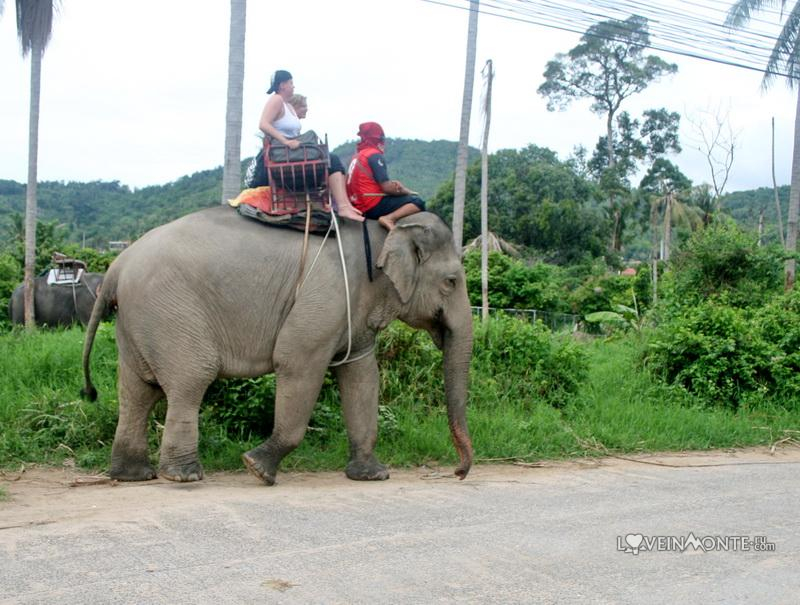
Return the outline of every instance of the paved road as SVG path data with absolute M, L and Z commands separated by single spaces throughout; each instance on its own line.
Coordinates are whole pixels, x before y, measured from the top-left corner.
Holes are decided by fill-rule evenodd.
M 247 474 L 216 474 L 201 483 L 180 485 L 166 482 L 70 487 L 76 475 L 69 471 L 27 471 L 18 482 L 0 476 L 12 499 L 0 504 L 0 603 L 153 603 L 176 604 L 215 603 L 617 603 L 800 603 L 800 449 L 770 453 L 766 451 L 646 457 L 636 462 L 610 458 L 596 462 L 562 463 L 539 468 L 478 466 L 463 483 L 425 470 L 395 472 L 388 483 L 354 483 L 337 473 L 280 475 L 277 487 L 263 487 Z M 700 548 L 678 549 L 690 533 L 700 540 Z M 767 540 L 761 550 L 737 536 Z M 714 536 L 727 537 L 726 550 Z

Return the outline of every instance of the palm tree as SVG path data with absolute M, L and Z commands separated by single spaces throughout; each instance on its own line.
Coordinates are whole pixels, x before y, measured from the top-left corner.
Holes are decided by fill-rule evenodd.
M 786 12 L 788 0 L 737 0 L 730 9 L 725 24 L 737 29 L 743 27 L 750 21 L 752 13 L 771 7 L 780 2 L 781 14 L 786 14 L 786 19 L 766 66 L 762 85 L 764 89 L 768 88 L 777 74 L 787 75 L 787 84 L 793 89 L 800 80 L 800 2 L 795 2 L 791 9 Z M 792 162 L 791 182 L 785 249 L 791 254 L 797 250 L 798 218 L 800 211 L 800 86 L 798 92 L 794 133 L 794 150 Z M 796 274 L 796 260 L 792 258 L 786 261 L 785 274 L 785 287 L 788 291 L 794 287 Z
M 230 30 L 229 39 L 229 59 L 226 118 L 225 153 L 223 169 L 222 198 L 221 203 L 225 204 L 228 200 L 237 196 L 241 188 L 241 143 L 243 94 L 246 18 L 246 0 L 231 0 Z
M 28 172 L 26 195 L 24 283 L 24 316 L 26 329 L 34 329 L 34 301 L 33 280 L 35 271 L 36 247 L 37 183 L 38 155 L 38 135 L 41 69 L 41 61 L 46 47 L 51 37 L 55 0 L 16 0 L 17 30 L 23 57 L 31 54 Z
M 480 0 L 470 0 L 470 12 L 468 28 L 467 53 L 461 115 L 460 132 L 455 171 L 453 221 L 452 228 L 456 250 L 461 250 L 463 238 L 464 207 L 466 190 L 466 178 L 468 159 L 468 141 L 474 79 L 479 1 Z

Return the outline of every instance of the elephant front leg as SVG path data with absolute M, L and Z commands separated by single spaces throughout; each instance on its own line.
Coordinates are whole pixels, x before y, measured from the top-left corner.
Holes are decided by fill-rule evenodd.
M 340 390 L 344 418 L 350 444 L 350 459 L 345 471 L 348 478 L 355 480 L 384 480 L 389 478 L 388 468 L 375 459 L 374 450 L 377 441 L 378 421 L 379 374 L 374 353 L 362 359 L 336 368 L 336 372 Z
M 262 444 L 243 454 L 242 458 L 247 468 L 267 485 L 274 485 L 278 468 L 281 460 L 299 445 L 304 436 L 324 379 L 325 363 L 316 364 L 303 355 L 297 355 L 289 367 L 284 363 L 276 372 L 275 424 L 271 437 Z

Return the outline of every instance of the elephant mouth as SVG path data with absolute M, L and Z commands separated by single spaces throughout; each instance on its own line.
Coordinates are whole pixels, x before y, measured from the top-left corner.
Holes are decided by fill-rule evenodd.
M 447 325 L 444 319 L 444 313 L 441 308 L 436 314 L 432 323 L 428 326 L 426 328 L 437 347 L 442 350 L 444 346 L 446 335 L 450 330 Z

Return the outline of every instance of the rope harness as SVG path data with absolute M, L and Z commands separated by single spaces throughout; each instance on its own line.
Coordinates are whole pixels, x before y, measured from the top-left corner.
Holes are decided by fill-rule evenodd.
M 376 346 L 376 342 L 365 352 L 355 357 L 350 358 L 352 350 L 352 314 L 348 275 L 336 212 L 331 207 L 331 223 L 304 278 L 305 265 L 308 249 L 308 244 L 310 229 L 311 201 L 307 194 L 306 201 L 306 222 L 300 266 L 295 294 L 295 301 L 303 286 L 311 275 L 319 257 L 332 230 L 336 230 L 336 237 L 345 290 L 348 338 L 347 339 L 347 348 L 344 358 L 330 363 L 328 367 L 335 367 L 360 360 L 370 355 Z M 373 281 L 370 243 L 366 221 L 362 225 L 369 280 Z

